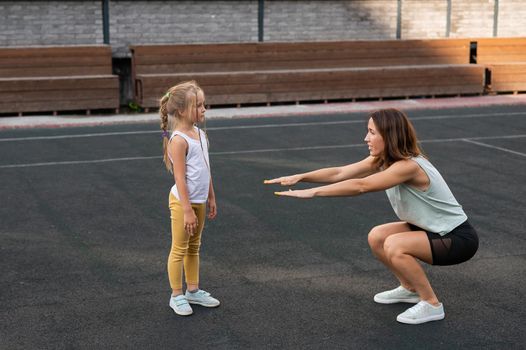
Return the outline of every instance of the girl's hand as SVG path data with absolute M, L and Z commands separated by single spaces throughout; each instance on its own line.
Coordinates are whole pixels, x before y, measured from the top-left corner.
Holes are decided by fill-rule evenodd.
M 309 199 L 314 197 L 314 192 L 310 189 L 306 189 L 304 190 L 291 190 L 287 191 L 275 192 L 274 191 L 275 195 L 282 196 L 287 196 L 292 197 Z
M 197 231 L 198 225 L 198 219 L 193 210 L 184 213 L 184 227 L 185 231 L 189 236 L 193 236 L 193 234 Z
M 264 180 L 264 184 L 275 184 L 277 183 L 283 186 L 290 186 L 295 184 L 301 180 L 301 176 L 299 175 L 289 175 L 291 176 L 286 176 L 273 179 L 269 180 Z
M 208 215 L 206 216 L 210 219 L 214 219 L 216 217 L 217 213 L 217 208 L 215 198 L 209 198 L 207 202 Z

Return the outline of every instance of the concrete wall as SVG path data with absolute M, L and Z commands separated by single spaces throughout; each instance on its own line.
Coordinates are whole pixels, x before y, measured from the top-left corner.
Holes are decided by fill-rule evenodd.
M 448 0 L 401 0 L 400 18 L 398 18 L 398 0 L 336 0 L 318 1 L 265 0 L 264 17 L 264 41 L 302 41 L 321 40 L 392 39 L 460 37 L 492 37 L 494 32 L 494 19 L 495 1 L 498 1 L 497 36 L 526 36 L 526 8 L 524 0 L 450 0 L 451 7 L 448 13 Z M 258 0 L 220 1 L 149 1 L 143 0 L 131 1 L 109 0 L 110 40 L 115 57 L 129 57 L 128 44 L 137 43 L 254 42 L 258 40 Z M 104 41 L 102 23 L 102 1 L 0 1 L 0 46 L 100 44 Z

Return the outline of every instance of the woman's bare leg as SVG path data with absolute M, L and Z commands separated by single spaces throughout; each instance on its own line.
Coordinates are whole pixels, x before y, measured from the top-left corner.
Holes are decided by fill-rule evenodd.
M 415 290 L 410 281 L 405 278 L 394 269 L 386 255 L 384 247 L 385 240 L 390 236 L 398 233 L 410 231 L 409 225 L 405 222 L 393 222 L 374 227 L 370 232 L 368 236 L 368 242 L 372 251 L 376 258 L 382 262 L 386 266 L 387 266 L 399 281 L 402 286 L 408 290 L 415 291 Z
M 424 231 L 407 231 L 388 236 L 385 240 L 384 245 L 385 255 L 395 272 L 403 281 L 407 281 L 416 291 L 419 295 L 420 299 L 437 306 L 439 302 L 422 267 L 417 259 L 432 264 L 432 253 L 428 238 Z

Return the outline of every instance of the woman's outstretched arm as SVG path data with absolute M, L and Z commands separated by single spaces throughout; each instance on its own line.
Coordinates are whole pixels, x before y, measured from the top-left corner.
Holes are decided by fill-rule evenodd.
M 363 178 L 351 179 L 345 180 L 325 186 L 321 186 L 303 190 L 292 190 L 279 192 L 275 192 L 276 195 L 303 198 L 310 198 L 318 196 L 334 197 L 335 196 L 354 196 L 369 192 L 381 191 L 395 186 L 410 180 L 415 177 L 418 171 L 418 164 L 409 160 L 402 160 L 394 163 L 387 169 L 373 174 Z
M 300 182 L 323 183 L 334 183 L 353 178 L 361 178 L 372 174 L 377 171 L 374 164 L 374 157 L 367 157 L 361 161 L 347 165 L 338 167 L 333 167 L 320 169 L 305 173 L 286 176 L 264 181 L 265 184 L 280 184 L 284 186 L 290 186 Z

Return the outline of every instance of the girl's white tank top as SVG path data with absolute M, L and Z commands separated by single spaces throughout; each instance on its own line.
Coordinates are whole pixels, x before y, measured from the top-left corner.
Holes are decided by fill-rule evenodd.
M 200 140 L 196 140 L 179 131 L 174 131 L 170 138 L 170 142 L 176 135 L 183 137 L 186 141 L 188 145 L 188 149 L 186 157 L 186 183 L 190 202 L 198 204 L 207 202 L 210 183 L 210 178 L 208 144 L 205 132 L 194 126 L 195 130 L 200 133 Z M 180 200 L 176 183 L 171 187 L 171 191 L 178 200 Z M 173 165 L 173 161 L 169 155 L 170 160 Z

